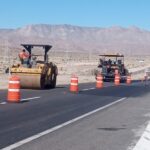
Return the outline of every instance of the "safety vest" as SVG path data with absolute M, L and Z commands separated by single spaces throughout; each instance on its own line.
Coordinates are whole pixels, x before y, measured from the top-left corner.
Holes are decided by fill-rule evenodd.
M 28 54 L 25 52 L 21 52 L 20 51 L 19 56 L 21 59 L 25 59 L 29 58 L 29 54 Z

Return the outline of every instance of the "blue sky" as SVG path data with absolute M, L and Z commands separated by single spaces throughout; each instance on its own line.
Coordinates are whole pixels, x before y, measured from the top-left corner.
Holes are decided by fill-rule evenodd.
M 136 26 L 140 28 L 150 30 L 150 0 L 0 0 L 0 28 L 16 28 L 24 26 L 31 24 L 68 24 L 81 26 L 96 27 L 103 27 L 118 26 L 127 27 L 132 26 Z

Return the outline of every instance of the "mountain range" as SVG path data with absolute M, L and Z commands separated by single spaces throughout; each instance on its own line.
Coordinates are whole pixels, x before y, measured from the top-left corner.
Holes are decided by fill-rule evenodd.
M 0 29 L 0 45 L 1 47 L 3 43 L 4 45 L 4 41 L 8 43 L 10 47 L 19 47 L 21 43 L 45 44 L 49 44 L 53 46 L 53 50 L 58 51 L 66 51 L 87 52 L 110 53 L 121 53 L 134 55 L 135 54 L 139 55 L 143 54 L 148 55 L 150 54 L 150 31 L 138 28 L 139 27 L 132 27 L 126 28 L 118 26 L 108 27 L 110 28 L 90 27 L 84 27 L 69 25 L 52 25 L 38 24 L 36 25 L 28 25 L 20 28 L 14 29 Z

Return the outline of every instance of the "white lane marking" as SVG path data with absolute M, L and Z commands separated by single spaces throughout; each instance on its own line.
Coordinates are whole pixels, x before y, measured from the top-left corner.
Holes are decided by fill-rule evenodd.
M 107 85 L 105 86 L 104 87 L 104 88 L 109 87 L 116 87 L 116 85 L 109 85 L 111 86 Z M 121 84 L 120 83 L 120 85 L 121 85 Z
M 42 97 L 32 97 L 30 98 L 21 99 L 21 101 L 25 101 L 29 100 L 38 99 Z
M 22 102 L 22 101 L 35 100 L 40 98 L 42 97 L 30 97 L 32 98 L 27 98 L 19 100 Z M 6 102 L 1 102 L 0 105 L 4 105 L 8 103 Z
M 147 126 L 147 127 L 144 132 L 140 139 L 137 143 L 135 147 L 134 146 L 133 150 L 149 150 L 150 148 L 150 121 L 148 125 Z
M 80 91 L 86 91 L 95 89 L 97 88 L 91 87 L 93 88 L 83 89 Z
M 92 87 L 92 88 L 83 89 L 80 91 L 86 91 L 96 89 L 96 87 Z M 114 87 L 116 85 L 109 85 L 111 86 L 108 85 L 106 86 L 101 87 L 103 88 L 110 87 Z
M 3 105 L 7 104 L 7 102 L 1 102 L 0 104 Z
M 37 134 L 23 140 L 13 144 L 9 146 L 2 149 L 3 150 L 11 150 L 21 146 L 34 140 L 41 137 L 42 136 L 46 135 L 55 131 L 61 128 L 71 124 L 84 118 L 89 116 L 93 114 L 109 107 L 122 101 L 126 99 L 126 97 L 122 97 L 124 98 L 119 99 L 114 102 L 111 103 L 99 108 L 85 114 L 73 119 L 59 125 L 49 129 Z

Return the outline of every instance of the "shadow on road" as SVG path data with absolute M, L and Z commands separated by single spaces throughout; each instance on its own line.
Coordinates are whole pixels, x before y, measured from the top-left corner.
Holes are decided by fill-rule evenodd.
M 117 131 L 123 130 L 127 129 L 122 127 L 120 128 L 114 127 L 111 127 L 107 128 L 98 128 L 98 130 L 111 131 Z

